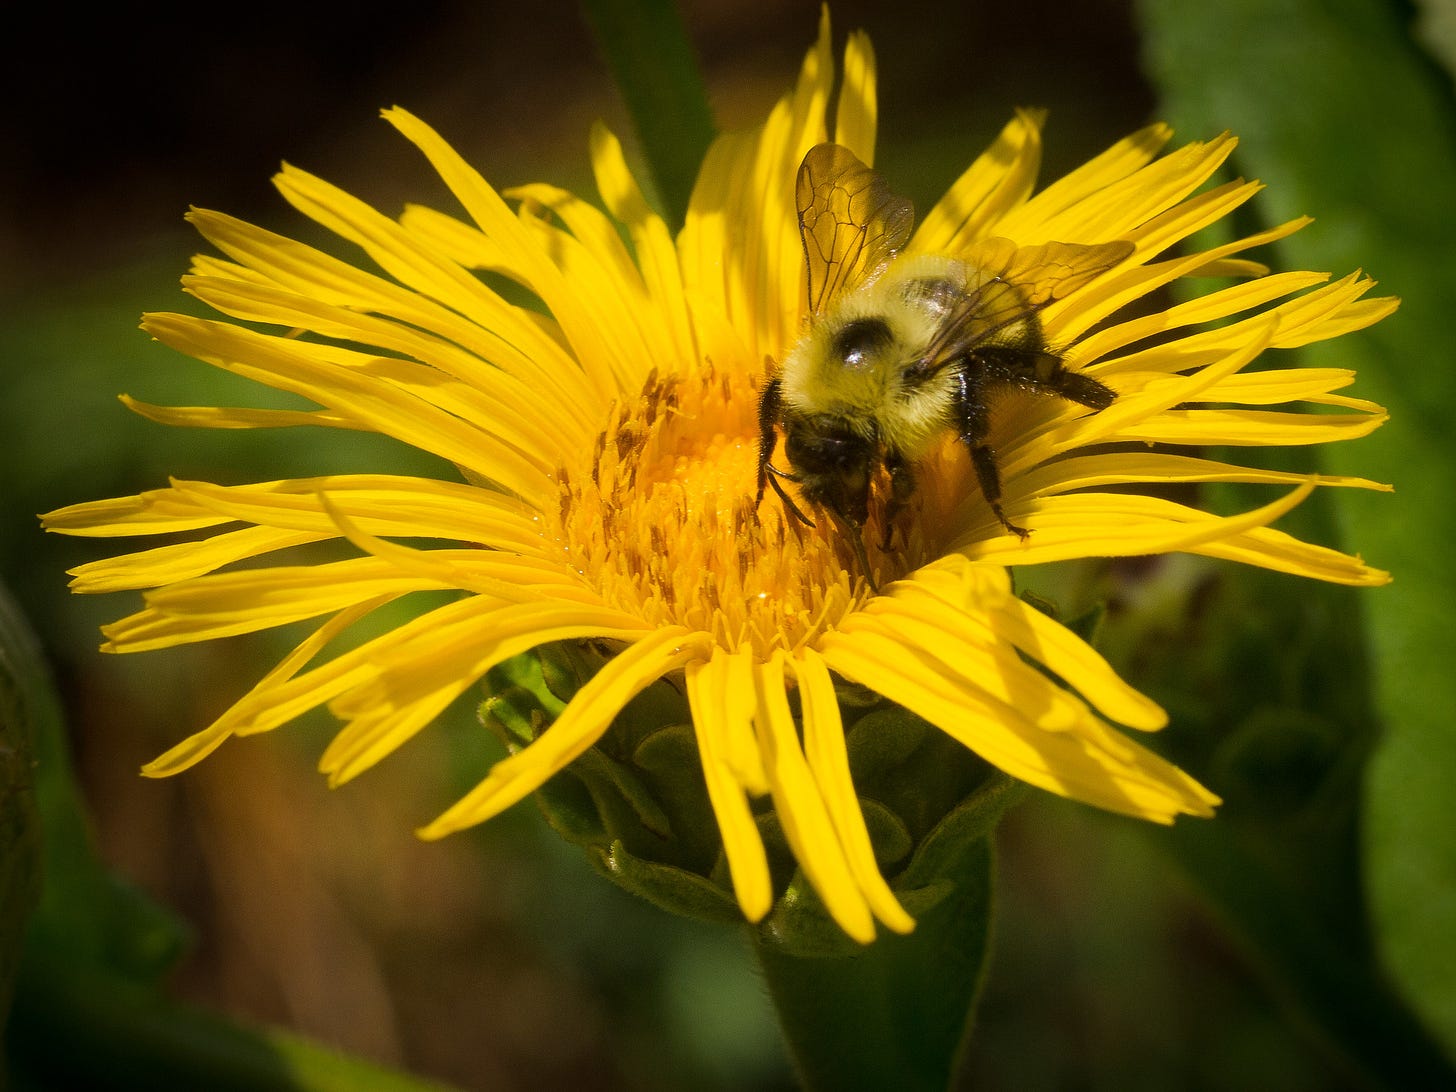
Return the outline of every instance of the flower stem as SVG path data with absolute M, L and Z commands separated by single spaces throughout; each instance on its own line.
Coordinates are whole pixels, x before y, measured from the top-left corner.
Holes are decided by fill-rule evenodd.
M 842 958 L 818 958 L 790 955 L 755 936 L 755 949 L 803 1085 L 810 1090 L 894 1089 L 909 1092 L 943 1092 L 955 1076 L 983 979 L 988 953 L 992 903 L 992 846 L 988 836 L 963 846 L 954 874 L 945 875 L 954 887 L 937 905 L 918 915 L 915 931 L 907 936 L 883 935 L 869 947 Z

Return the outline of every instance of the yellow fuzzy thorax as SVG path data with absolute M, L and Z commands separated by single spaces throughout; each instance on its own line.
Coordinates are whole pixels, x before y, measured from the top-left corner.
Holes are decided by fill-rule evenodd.
M 906 383 L 905 367 L 922 357 L 944 321 L 944 303 L 915 288 L 929 282 L 949 282 L 961 287 L 977 273 L 954 259 L 925 255 L 897 261 L 881 277 L 839 297 L 827 312 L 811 322 L 783 362 L 780 377 L 784 402 L 792 416 L 829 416 L 914 461 L 938 442 L 948 424 L 955 374 L 947 369 L 912 386 Z M 890 334 L 856 361 L 846 361 L 836 344 L 842 330 L 864 320 L 883 322 Z

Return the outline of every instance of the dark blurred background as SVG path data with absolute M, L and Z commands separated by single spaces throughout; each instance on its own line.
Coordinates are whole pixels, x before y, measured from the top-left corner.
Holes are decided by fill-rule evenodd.
M 177 994 L 238 1018 L 289 1026 L 329 1045 L 469 1088 L 774 1089 L 792 1085 L 767 1003 L 740 935 L 673 920 L 615 891 L 549 833 L 529 802 L 484 828 L 429 846 L 411 836 L 482 770 L 468 708 L 347 788 L 331 793 L 313 767 L 331 729 L 326 717 L 229 746 L 190 773 L 164 783 L 140 779 L 138 766 L 211 719 L 247 688 L 282 645 L 266 637 L 120 659 L 97 654 L 97 625 L 134 609 L 131 600 L 70 598 L 63 570 L 112 551 L 111 544 L 42 536 L 35 512 L 165 484 L 167 474 L 235 483 L 310 473 L 310 450 L 333 437 L 172 431 L 129 416 L 116 393 L 177 405 L 212 402 L 217 376 L 150 343 L 135 327 L 142 310 L 189 309 L 176 284 L 195 245 L 181 220 L 189 203 L 221 209 L 287 233 L 302 227 L 266 181 L 285 158 L 393 213 L 406 201 L 446 200 L 420 158 L 376 113 L 399 103 L 432 123 L 498 186 L 542 179 L 591 194 L 585 137 L 595 117 L 630 137 L 624 111 L 575 6 L 422 1 L 395 7 L 264 3 L 236 6 L 6 5 L 0 88 L 10 109 L 0 193 L 0 569 L 41 634 L 67 704 L 78 770 L 103 856 L 116 871 L 191 923 L 196 943 L 173 977 Z M 1276 1014 L 1263 986 L 1131 825 L 1044 796 L 1015 812 L 1002 839 L 998 947 L 969 1069 L 981 1088 L 1335 1088 L 1343 1079 Z M 880 60 L 881 170 L 925 208 L 1021 104 L 1051 107 L 1044 177 L 1052 177 L 1157 116 L 1127 3 L 835 3 L 836 51 L 850 28 L 868 29 Z M 817 29 L 817 5 L 699 0 L 684 5 L 721 127 L 754 124 L 791 81 Z

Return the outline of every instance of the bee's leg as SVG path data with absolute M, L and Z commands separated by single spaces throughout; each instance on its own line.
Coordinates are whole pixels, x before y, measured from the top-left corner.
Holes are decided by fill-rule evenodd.
M 781 478 L 796 482 L 800 480 L 797 476 L 780 470 L 770 464 L 766 464 L 767 480 L 794 518 L 811 528 L 815 527 L 814 522 L 805 515 L 780 484 L 779 479 Z M 762 492 L 762 486 L 760 486 L 760 501 Z
M 1004 528 L 1024 540 L 1028 537 L 1029 531 L 1010 522 L 1001 506 L 1001 480 L 993 449 L 985 442 L 989 432 L 989 414 L 981 384 L 963 371 L 957 377 L 957 388 L 955 394 L 955 412 L 959 438 L 968 448 L 983 496 Z
M 916 490 L 916 485 L 912 468 L 900 453 L 892 449 L 886 452 L 883 461 L 890 478 L 890 494 L 886 504 L 883 519 L 884 523 L 883 538 L 879 548 L 886 553 L 891 547 L 895 520 Z
M 756 498 L 755 508 L 761 505 L 770 470 L 773 453 L 777 443 L 776 427 L 781 407 L 780 381 L 776 378 L 768 381 L 761 394 L 758 411 L 758 418 L 760 433 Z M 783 489 L 775 482 L 775 490 L 783 497 Z
M 1065 399 L 1097 411 L 1108 408 L 1115 399 L 1115 392 L 1099 381 L 1087 375 L 1066 369 L 1060 358 L 1050 354 L 1043 354 L 1050 367 L 1046 369 L 1040 364 L 1036 367 L 1037 389 L 1055 394 Z M 1043 378 L 1041 373 L 1045 370 L 1050 372 Z
M 831 512 L 831 516 L 842 536 L 848 540 L 871 592 L 875 594 L 879 594 L 879 588 L 868 559 L 863 539 L 863 528 L 849 519 Z

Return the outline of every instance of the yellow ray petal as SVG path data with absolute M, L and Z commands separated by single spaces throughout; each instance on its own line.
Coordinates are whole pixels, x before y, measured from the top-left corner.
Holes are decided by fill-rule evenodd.
M 661 323 L 644 290 L 617 277 L 613 268 L 578 238 L 551 221 L 543 207 L 531 202 L 521 204 L 518 217 L 541 251 L 549 256 L 562 277 L 579 294 L 579 304 L 584 320 L 592 322 L 605 352 L 616 362 L 618 384 L 625 390 L 638 390 L 650 368 L 647 361 L 665 359 L 667 350 L 654 343 L 654 337 L 660 334 Z M 638 321 L 624 321 L 625 316 L 635 316 Z
M 168 426 L 225 429 L 259 429 L 305 427 L 323 427 L 359 430 L 360 424 L 328 411 L 278 410 L 200 406 L 164 406 L 143 402 L 123 393 L 119 398 L 127 408 L 151 421 Z
M 871 911 L 853 876 L 830 817 L 800 745 L 784 688 L 783 653 L 777 651 L 768 662 L 755 665 L 755 688 L 758 698 L 755 724 L 764 755 L 777 815 L 797 861 L 831 916 L 850 937 L 865 945 L 873 941 L 875 932 Z
M 1237 141 L 1226 134 L 1209 142 L 1194 142 L 1144 166 L 1132 174 L 1114 181 L 1059 208 L 1054 207 L 1065 196 L 1057 186 L 1049 187 L 1004 218 L 996 230 L 1023 245 L 1070 239 L 1097 242 L 1121 238 L 1183 200 L 1209 178 L 1232 152 Z
M 1182 551 L 1218 556 L 1236 553 L 1239 560 L 1278 571 L 1346 584 L 1375 586 L 1389 581 L 1386 573 L 1366 566 L 1359 558 L 1305 543 L 1265 527 L 1299 504 L 1316 485 L 1310 482 L 1268 505 L 1224 519 L 1162 499 L 1124 494 L 1084 493 L 1040 498 L 1019 511 L 1008 505 L 1008 514 L 1027 521 L 1034 531 L 1025 543 L 1013 536 L 986 537 L 984 528 L 970 533 L 954 547 L 969 558 L 1003 564 L 1037 564 L 1088 556 L 1139 556 Z
M 1155 123 L 1124 138 L 1084 164 L 1046 186 L 1035 198 L 1035 209 L 1018 209 L 1019 218 L 1028 222 L 1039 216 L 1050 215 L 1070 207 L 1091 195 L 1097 193 L 1134 174 L 1151 162 L 1172 137 L 1172 129 L 1164 123 Z M 998 233 L 1008 234 L 1024 245 L 1032 240 L 1024 240 L 1009 227 L 998 227 Z
M 410 327 L 430 331 L 485 360 L 493 361 L 529 383 L 547 389 L 584 422 L 589 407 L 578 365 L 532 321 L 528 312 L 508 303 L 472 276 L 441 263 L 435 282 L 446 281 L 443 301 L 366 272 L 311 247 L 217 212 L 194 209 L 188 218 L 211 243 L 243 264 L 231 267 L 198 259 L 193 266 L 198 273 L 219 273 L 281 287 L 338 307 L 350 308 L 388 317 Z M 326 196 L 341 192 L 318 183 Z M 416 248 L 429 251 L 433 238 Z
M 559 555 L 545 543 L 539 514 L 515 498 L 464 484 L 432 479 L 385 475 L 333 475 L 230 487 L 201 482 L 174 481 L 173 496 L 225 519 L 318 533 L 340 534 L 338 525 L 321 502 L 321 496 L 369 535 L 446 539 L 541 557 Z
M 907 249 L 920 253 L 960 254 L 977 241 L 999 231 L 1003 215 L 1026 200 L 1034 185 L 1042 156 L 1041 127 L 1045 119 L 1045 111 L 1019 111 L 985 152 L 983 152 L 924 216 Z
M 1130 266 L 1100 280 L 1095 287 L 1072 300 L 1055 302 L 1042 313 L 1049 337 L 1060 344 L 1072 340 L 1121 309 L 1182 278 L 1194 276 L 1210 264 L 1254 246 L 1263 245 L 1290 235 L 1309 221 L 1301 218 L 1207 251 L 1139 266 Z M 1071 357 L 1080 362 L 1094 361 L 1115 350 L 1179 326 L 1191 320 L 1203 305 L 1197 297 L 1187 303 L 1188 311 L 1180 311 L 1176 307 L 1098 330 L 1073 347 Z M 1322 274 L 1305 274 L 1315 284 L 1327 278 Z M 1212 312 L 1204 317 L 1223 317 Z
M 560 327 L 599 399 L 607 400 L 621 390 L 634 388 L 633 376 L 639 376 L 640 363 L 615 357 L 588 314 L 578 293 L 534 243 L 528 230 L 516 218 L 499 194 L 448 144 L 434 130 L 398 106 L 384 112 L 385 118 L 422 151 L 481 230 L 502 248 L 503 255 L 512 265 L 512 275 L 538 295 Z M 631 322 L 634 316 L 624 314 L 618 321 Z
M 1045 496 L 1137 482 L 1184 483 L 1227 482 L 1294 485 L 1310 482 L 1320 486 L 1350 487 L 1390 492 L 1391 486 L 1361 478 L 1327 475 L 1316 475 L 1245 467 L 1183 455 L 1135 450 L 1073 456 L 1033 469 L 1017 479 L 1018 491 L 1034 496 Z
M 255 333 L 227 324 L 177 315 L 151 314 L 144 325 L 148 332 L 171 347 L 222 369 L 309 398 L 354 420 L 364 427 L 434 453 L 524 496 L 538 496 L 547 486 L 550 467 L 533 461 L 480 429 L 479 424 L 489 424 L 489 417 L 474 424 L 436 407 L 414 392 L 356 369 L 342 367 L 317 359 L 319 348 Z
M 171 776 L 188 768 L 205 758 L 231 737 L 245 720 L 251 704 L 293 677 L 338 635 L 388 600 L 378 599 L 358 604 L 336 615 L 302 642 L 259 681 L 244 698 L 232 706 L 208 728 L 194 734 L 141 768 L 141 774 L 150 777 Z
M 681 627 L 664 627 L 644 637 L 611 660 L 575 695 L 556 722 L 527 748 L 497 763 L 486 778 L 440 817 L 418 832 L 422 838 L 433 839 L 489 819 L 529 794 L 593 745 L 629 699 L 659 678 L 690 663 L 706 659 L 711 651 L 703 637 Z
M 248 527 L 240 530 L 214 535 L 204 540 L 178 543 L 86 563 L 70 571 L 74 578 L 69 586 L 74 592 L 87 594 L 113 591 L 136 590 L 181 582 L 216 570 L 239 561 L 332 537 L 330 533 L 301 531 L 264 527 Z
M 473 624 L 478 627 L 499 605 L 478 596 L 454 601 L 416 616 L 298 676 L 279 680 L 269 687 L 261 687 L 243 698 L 234 708 L 234 730 L 237 735 L 257 734 L 271 730 L 377 677 L 377 664 L 389 658 L 396 649 L 409 647 L 426 635 L 441 629 Z
M 838 632 L 848 637 L 867 632 L 900 644 L 905 656 L 952 665 L 955 673 L 976 679 L 982 706 L 1015 708 L 1018 722 L 1040 731 L 1060 732 L 1070 730 L 1089 719 L 1087 707 L 1070 693 L 1051 684 L 1044 674 L 1022 660 L 1009 642 L 1001 640 L 984 609 L 969 612 L 950 606 L 947 601 L 914 595 L 913 579 L 892 584 L 887 594 L 876 597 L 863 610 L 845 619 Z M 886 671 L 899 670 L 904 663 L 886 664 Z
M 877 133 L 877 106 L 875 57 L 869 36 L 862 31 L 853 31 L 848 37 L 845 47 L 842 75 L 834 122 L 834 141 L 852 151 L 865 164 L 873 166 Z
M 451 584 L 400 572 L 395 566 L 375 558 L 354 558 L 326 564 L 268 568 L 226 573 L 214 573 L 146 593 L 146 609 L 103 627 L 105 652 L 136 652 L 253 632 L 319 616 L 380 597 L 392 597 L 418 590 L 449 590 Z
M 1008 642 L 1067 682 L 1105 717 L 1127 727 L 1151 732 L 1166 727 L 1168 717 L 1160 706 L 1123 681 L 1099 653 L 1070 630 L 1011 594 L 1009 584 L 1002 582 L 997 594 L 987 594 L 983 569 L 958 555 L 951 555 L 916 572 L 911 579 L 892 585 L 892 596 L 910 602 L 920 596 L 932 597 L 956 616 L 974 618 L 980 614 L 994 619 L 982 635 L 988 641 Z
M 487 357 L 411 326 L 361 313 L 355 308 L 325 304 L 317 299 L 268 285 L 255 285 L 231 279 L 191 277 L 183 281 L 189 292 L 218 311 L 238 319 L 309 330 L 329 338 L 373 347 L 426 365 L 425 369 L 402 363 L 396 365 L 397 381 L 413 380 L 415 386 L 437 393 L 453 393 L 454 406 L 437 397 L 434 402 L 454 411 L 507 422 L 505 433 L 517 445 L 551 452 L 555 445 L 589 442 L 587 418 L 569 413 L 570 401 L 543 397 L 543 385 L 539 377 L 528 383 L 495 361 L 515 351 L 503 344 L 491 346 Z M 430 372 L 435 369 L 460 382 L 454 383 Z
M 931 663 L 908 654 L 894 641 L 867 630 L 853 635 L 830 634 L 819 649 L 829 667 L 846 678 L 872 688 L 930 722 L 1007 773 L 1036 786 L 1113 811 L 1167 823 L 1178 814 L 1209 815 L 1218 799 L 1174 766 L 1129 740 L 1122 741 L 1122 758 L 1108 754 L 1077 731 L 1044 731 L 1029 724 L 1017 710 L 989 698 L 974 681 L 946 667 L 943 662 Z
M 699 364 L 700 357 L 691 323 L 676 246 L 663 219 L 651 211 L 626 163 L 619 140 L 601 124 L 594 126 L 591 135 L 592 161 L 599 192 L 609 211 L 627 227 L 652 307 L 643 310 L 651 320 L 649 359 L 656 368 L 664 360 L 674 360 L 680 369 Z
M 320 759 L 320 768 L 334 786 L 350 780 L 399 747 L 429 723 L 495 665 L 545 643 L 593 638 L 629 641 L 640 639 L 646 629 L 639 620 L 600 605 L 550 601 L 512 604 L 462 617 L 419 633 L 409 642 L 395 642 L 371 658 L 372 677 L 331 701 L 330 711 L 349 722 L 336 736 Z
M 1358 438 L 1370 434 L 1389 418 L 1385 413 L 1311 414 L 1240 409 L 1171 409 L 1118 430 L 1117 440 L 1195 445 L 1252 446 L 1286 446 L 1320 444 Z
M 862 811 L 853 785 L 840 711 L 831 676 L 817 652 L 803 648 L 792 662 L 799 681 L 803 710 L 803 750 L 837 834 L 851 872 L 875 917 L 897 933 L 912 932 L 915 921 L 906 913 L 878 868 Z
M 725 685 L 731 675 L 725 664 L 718 663 L 726 655 L 719 649 L 707 663 L 689 663 L 686 668 L 685 683 L 709 799 L 722 836 L 723 848 L 736 897 L 747 920 L 757 922 L 770 910 L 773 899 L 772 883 L 764 847 L 746 795 L 745 785 L 730 754 L 735 738 L 745 730 L 739 707 L 746 696 L 751 706 L 751 692 L 741 692 L 733 702 Z M 767 790 L 766 775 L 762 782 Z

